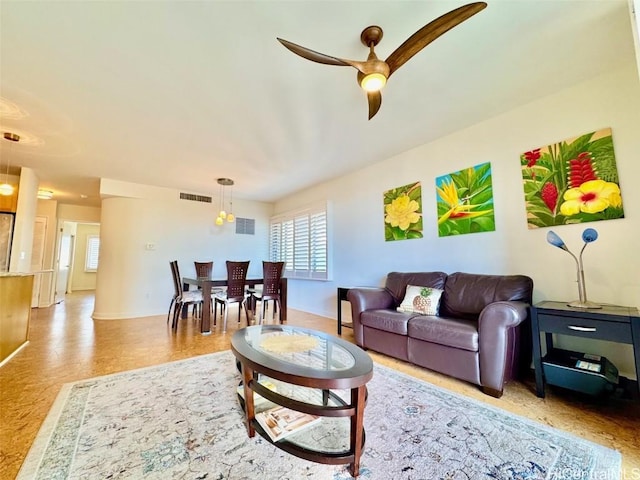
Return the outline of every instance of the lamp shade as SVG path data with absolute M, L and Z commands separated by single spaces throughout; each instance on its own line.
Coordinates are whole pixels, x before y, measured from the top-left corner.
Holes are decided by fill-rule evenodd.
M 592 228 L 586 228 L 582 234 L 582 238 L 585 243 L 590 243 L 594 241 L 598 238 L 598 234 L 596 230 Z
M 567 248 L 564 242 L 555 232 L 551 231 L 550 230 L 547 234 L 547 240 L 550 244 L 559 248 L 565 249 Z
M 0 195 L 7 196 L 9 196 L 13 194 L 13 186 L 8 183 L 2 183 L 4 184 L 0 184 Z

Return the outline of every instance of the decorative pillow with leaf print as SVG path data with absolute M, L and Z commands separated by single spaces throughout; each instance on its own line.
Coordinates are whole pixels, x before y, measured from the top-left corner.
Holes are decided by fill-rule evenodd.
M 416 313 L 426 315 L 438 315 L 439 305 L 440 300 L 443 290 L 429 287 L 421 286 L 408 285 L 406 291 L 405 296 L 401 304 L 396 310 L 400 312 L 411 313 Z

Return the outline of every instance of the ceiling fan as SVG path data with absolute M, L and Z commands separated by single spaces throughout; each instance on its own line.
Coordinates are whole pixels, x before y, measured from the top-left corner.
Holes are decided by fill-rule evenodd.
M 440 36 L 485 8 L 488 4 L 484 2 L 475 2 L 455 9 L 443 15 L 424 26 L 410 37 L 383 61 L 376 56 L 374 49 L 383 36 L 383 30 L 378 26 L 369 26 L 363 30 L 360 37 L 363 44 L 369 48 L 370 52 L 366 61 L 357 61 L 339 58 L 323 54 L 280 38 L 276 38 L 281 44 L 294 53 L 304 58 L 318 63 L 337 66 L 352 66 L 358 70 L 357 79 L 359 84 L 367 93 L 370 119 L 377 113 L 381 105 L 381 90 L 390 76 L 413 56 Z

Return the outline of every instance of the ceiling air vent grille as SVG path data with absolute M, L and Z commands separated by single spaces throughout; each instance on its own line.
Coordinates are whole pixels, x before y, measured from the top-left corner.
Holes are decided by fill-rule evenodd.
M 236 234 L 240 234 L 255 235 L 255 219 L 241 218 L 236 217 L 235 221 L 236 225 Z
M 180 199 L 206 203 L 212 203 L 212 197 L 206 196 L 187 193 L 181 192 L 180 195 Z

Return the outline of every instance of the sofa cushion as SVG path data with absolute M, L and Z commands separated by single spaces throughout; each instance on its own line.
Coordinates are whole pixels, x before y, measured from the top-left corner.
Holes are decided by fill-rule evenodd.
M 365 311 L 360 314 L 360 322 L 365 326 L 379 330 L 407 336 L 407 322 L 417 314 L 399 312 L 392 310 L 380 309 L 378 310 L 369 310 Z
M 470 320 L 449 319 L 433 316 L 418 316 L 410 319 L 408 323 L 408 336 L 414 339 L 426 341 L 460 349 L 476 352 L 478 351 L 478 335 L 477 322 Z
M 457 272 L 448 276 L 444 289 L 444 293 L 441 301 L 440 316 L 470 319 L 477 319 L 479 315 L 486 305 L 498 301 L 522 301 L 530 304 L 533 287 L 532 279 L 522 275 L 512 275 L 508 276 L 475 274 Z
M 438 315 L 440 298 L 443 290 L 429 287 L 422 286 L 408 285 L 406 289 L 405 297 L 399 307 L 397 307 L 397 311 L 401 312 L 422 314 L 425 315 Z
M 417 285 L 440 289 L 444 288 L 446 278 L 447 274 L 443 272 L 392 272 L 387 275 L 385 288 L 395 300 L 394 308 L 400 305 L 405 295 L 407 285 Z

